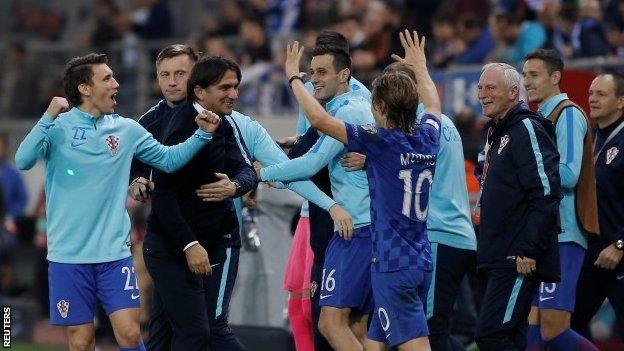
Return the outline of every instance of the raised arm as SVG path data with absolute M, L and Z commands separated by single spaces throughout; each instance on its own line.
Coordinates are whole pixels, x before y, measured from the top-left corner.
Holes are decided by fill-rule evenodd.
M 50 141 L 48 133 L 49 129 L 54 125 L 55 118 L 62 112 L 69 108 L 69 103 L 65 98 L 59 97 L 54 97 L 51 101 L 45 113 L 20 144 L 15 156 L 15 163 L 17 168 L 23 170 L 29 169 L 34 166 L 38 159 L 45 157 L 50 145 Z
M 195 120 L 200 128 L 184 142 L 173 146 L 165 146 L 154 139 L 154 137 L 135 121 L 132 128 L 137 128 L 137 139 L 140 140 L 135 151 L 135 157 L 139 160 L 151 166 L 168 173 L 174 172 L 186 165 L 199 150 L 207 144 L 212 138 L 212 134 L 217 128 L 221 122 L 219 116 L 209 111 L 204 111 L 196 116 Z
M 303 73 L 299 71 L 299 64 L 304 48 L 299 46 L 299 44 L 296 40 L 293 44 L 287 46 L 287 55 L 285 65 L 285 71 L 288 78 L 289 76 L 289 83 L 300 106 L 307 116 L 310 123 L 320 131 L 345 144 L 347 143 L 347 139 L 346 128 L 343 121 L 335 118 L 328 114 L 320 103 L 306 90 L 302 79 Z
M 413 31 L 413 38 L 407 29 L 403 33 L 399 33 L 401 43 L 405 51 L 405 57 L 403 58 L 395 54 L 392 55 L 392 58 L 406 65 L 412 69 L 415 74 L 417 82 L 417 91 L 419 96 L 420 102 L 424 103 L 425 108 L 425 112 L 439 117 L 441 113 L 441 103 L 435 85 L 428 72 L 426 64 L 425 47 L 425 38 L 419 39 L 417 32 Z

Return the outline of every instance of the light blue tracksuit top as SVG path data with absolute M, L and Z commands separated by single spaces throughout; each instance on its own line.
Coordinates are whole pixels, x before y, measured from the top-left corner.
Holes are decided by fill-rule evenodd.
M 370 224 L 370 200 L 367 176 L 364 170 L 347 172 L 340 163 L 340 159 L 346 152 L 346 148 L 343 143 L 326 135 L 322 135 L 310 151 L 301 157 L 261 169 L 261 177 L 263 181 L 284 181 L 305 180 L 317 173 L 323 167 L 328 165 L 329 169 L 333 198 L 352 216 L 356 229 Z M 350 91 L 335 97 L 326 104 L 326 109 L 331 115 L 348 123 L 362 125 L 375 123 L 371 110 L 370 102 L 357 91 Z
M 15 156 L 16 166 L 22 170 L 29 169 L 40 159 L 45 161 L 46 183 L 45 189 L 46 199 L 48 250 L 48 260 L 53 262 L 79 264 L 110 262 L 130 257 L 129 241 L 130 220 L 125 208 L 131 162 L 135 156 L 143 162 L 166 172 L 174 172 L 187 163 L 211 138 L 211 134 L 199 130 L 184 143 L 169 147 L 161 145 L 136 121 L 113 114 L 96 118 L 76 107 L 54 119 L 45 113 L 20 145 Z
M 586 134 L 588 130 L 586 119 L 579 110 L 573 107 L 568 107 L 563 110 L 557 122 L 556 127 L 557 148 L 560 155 L 559 171 L 561 180 L 561 189 L 564 196 L 560 204 L 561 233 L 558 237 L 559 242 L 573 242 L 587 249 L 587 239 L 583 230 L 579 225 L 576 213 L 576 200 L 575 189 L 580 175 L 582 160 L 584 140 Z M 550 98 L 536 111 L 542 116 L 547 117 L 561 101 L 568 99 L 567 94 L 561 93 Z
M 470 215 L 470 211 L 465 172 L 463 149 L 460 135 L 453 123 L 446 115 L 442 114 L 440 118 L 441 122 L 440 147 L 437 157 L 436 168 L 429 203 L 429 213 L 427 221 L 428 239 L 433 243 L 437 243 L 460 249 L 476 250 L 476 238 Z M 423 111 L 424 107 L 420 103 L 418 111 Z

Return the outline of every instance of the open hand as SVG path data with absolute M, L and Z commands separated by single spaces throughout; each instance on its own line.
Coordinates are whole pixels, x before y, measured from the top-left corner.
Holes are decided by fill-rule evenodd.
M 215 173 L 215 175 L 219 180 L 216 182 L 202 185 L 196 192 L 197 196 L 201 198 L 206 202 L 216 202 L 223 201 L 234 196 L 236 192 L 236 186 L 229 178 L 226 174 L 219 173 Z
M 399 33 L 401 43 L 405 51 L 405 57 L 403 58 L 395 54 L 391 55 L 393 59 L 409 66 L 413 69 L 426 68 L 425 44 L 425 40 L 424 36 L 420 41 L 416 31 L 413 32 L 413 37 L 407 29 L 403 32 Z
M 300 61 L 303 54 L 304 48 L 302 45 L 300 48 L 298 40 L 291 44 L 287 45 L 287 49 L 285 65 L 285 73 L 288 79 L 294 76 L 298 76 L 303 77 L 306 73 L 300 72 L 299 67 Z
M 329 213 L 338 228 L 338 233 L 343 239 L 348 240 L 352 239 L 354 227 L 352 217 L 341 207 L 337 204 L 335 204 L 329 209 Z

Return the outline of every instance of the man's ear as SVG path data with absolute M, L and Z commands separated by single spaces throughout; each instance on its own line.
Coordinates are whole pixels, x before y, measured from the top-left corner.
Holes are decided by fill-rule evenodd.
M 348 83 L 350 75 L 350 69 L 348 68 L 343 68 L 339 73 L 339 78 L 341 83 Z
M 87 97 L 90 97 L 92 92 L 92 88 L 91 85 L 84 83 L 83 83 L 78 86 L 78 91 L 79 91 L 81 95 L 83 95 Z
M 624 111 L 624 96 L 621 96 L 617 98 L 617 106 L 620 111 Z
M 560 71 L 554 71 L 550 76 L 551 83 L 554 85 L 559 85 L 561 81 L 562 76 L 562 72 Z
M 199 85 L 195 85 L 194 88 L 194 94 L 197 100 L 202 102 L 205 94 L 205 89 L 201 88 Z

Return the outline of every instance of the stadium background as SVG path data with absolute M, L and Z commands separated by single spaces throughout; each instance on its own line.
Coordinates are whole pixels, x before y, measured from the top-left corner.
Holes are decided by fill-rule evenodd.
M 237 109 L 259 120 L 274 137 L 294 135 L 297 109 L 289 92 L 282 69 L 285 43 L 296 38 L 310 48 L 321 29 L 335 29 L 346 35 L 352 45 L 353 75 L 368 84 L 390 60 L 390 54 L 399 50 L 397 31 L 405 26 L 427 36 L 429 62 L 442 99 L 445 113 L 455 120 L 464 141 L 467 161 L 473 160 L 482 142 L 479 127 L 483 121 L 476 96 L 476 88 L 481 64 L 490 61 L 504 61 L 519 66 L 525 53 L 540 47 L 555 47 L 567 60 L 562 89 L 580 104 L 586 106 L 589 83 L 597 71 L 608 69 L 624 70 L 624 0 L 591 1 L 533 0 L 259 0 L 237 1 L 200 0 L 169 1 L 165 0 L 2 0 L 0 4 L 0 123 L 0 133 L 8 142 L 3 162 L 11 163 L 16 146 L 47 106 L 52 96 L 62 95 L 61 76 L 63 65 L 71 57 L 94 51 L 107 53 L 120 85 L 118 114 L 136 119 L 160 98 L 153 65 L 155 54 L 167 44 L 179 42 L 192 44 L 201 52 L 234 58 L 243 68 L 243 77 Z M 301 200 L 287 191 L 263 188 L 259 190 L 257 226 L 260 233 L 261 246 L 257 252 L 243 251 L 237 284 L 232 303 L 231 321 L 236 324 L 287 328 L 284 310 L 286 295 L 281 289 L 282 273 L 290 242 L 290 222 Z M 0 275 L 3 303 L 14 305 L 13 337 L 29 342 L 59 343 L 58 333 L 45 325 L 45 265 L 45 244 L 41 241 L 42 225 L 43 168 L 39 164 L 35 170 L 22 174 L 28 195 L 28 203 L 17 220 L 16 246 L 2 256 Z M 129 201 L 136 231 L 140 236 L 147 208 Z M 604 325 L 609 325 L 611 316 L 606 312 Z M 608 339 L 607 327 L 598 330 Z

